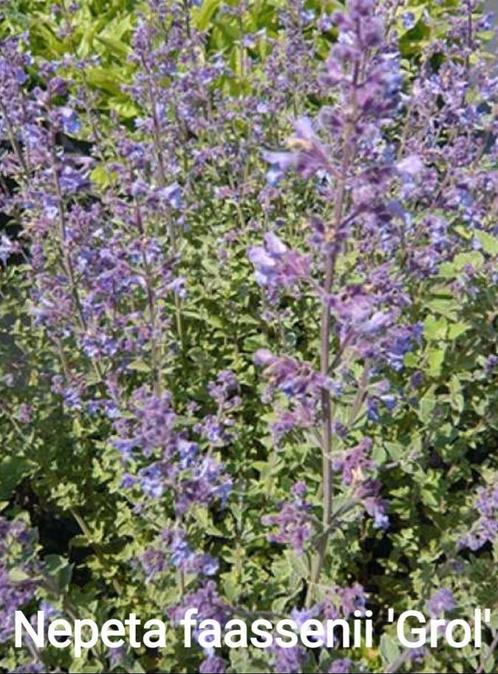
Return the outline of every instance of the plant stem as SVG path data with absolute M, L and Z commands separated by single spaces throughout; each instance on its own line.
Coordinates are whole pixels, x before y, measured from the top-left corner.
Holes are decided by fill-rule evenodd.
M 56 195 L 59 218 L 59 245 L 62 267 L 68 279 L 73 300 L 75 305 L 78 324 L 81 331 L 85 333 L 88 327 L 85 317 L 77 284 L 75 271 L 67 241 L 67 227 L 66 214 L 63 195 L 59 175 L 59 165 L 56 148 L 56 138 L 55 131 L 52 130 L 50 139 L 51 143 L 50 152 L 52 163 L 52 170 Z M 92 359 L 92 366 L 100 382 L 103 378 L 103 371 L 98 361 Z
M 330 352 L 331 314 L 329 298 L 334 282 L 338 249 L 338 245 L 335 239 L 341 224 L 346 201 L 348 172 L 354 156 L 353 136 L 356 112 L 356 92 L 360 67 L 358 63 L 354 66 L 351 113 L 343 134 L 341 167 L 336 189 L 332 228 L 328 232 L 328 248 L 325 260 L 325 279 L 323 289 L 323 303 L 320 332 L 320 374 L 327 378 L 330 373 Z M 306 603 L 310 604 L 314 589 L 320 577 L 326 554 L 327 545 L 332 521 L 332 504 L 333 494 L 331 458 L 332 452 L 332 407 L 330 391 L 324 387 L 321 392 L 322 432 L 321 442 L 322 458 L 322 478 L 321 487 L 323 512 L 322 517 L 323 533 L 318 542 L 316 555 L 313 560 L 310 581 L 307 594 Z
M 154 387 L 156 395 L 160 395 L 162 391 L 162 373 L 160 361 L 160 347 L 157 343 L 157 313 L 155 295 L 153 286 L 152 273 L 145 250 L 142 250 L 141 256 L 144 269 L 145 281 L 151 333 L 151 367 Z M 137 223 L 144 242 L 146 240 L 146 236 L 139 204 L 136 202 L 135 208 Z
M 59 168 L 59 164 L 56 152 L 56 144 L 55 131 L 52 131 L 51 142 L 51 149 L 52 169 L 57 200 L 57 204 L 59 215 L 59 232 L 62 260 L 64 269 L 69 281 L 73 297 L 77 311 L 77 315 L 81 328 L 84 332 L 87 328 L 86 322 L 76 283 L 74 267 L 72 261 L 67 245 L 67 235 L 66 216 L 64 208 L 64 201 L 58 172 Z
M 21 148 L 16 136 L 15 132 L 8 114 L 7 108 L 1 100 L 0 102 L 0 110 L 5 120 L 8 138 L 21 167 L 26 181 L 29 182 L 30 172 Z
M 147 85 L 152 110 L 153 132 L 153 140 L 158 166 L 158 170 L 159 184 L 162 189 L 166 187 L 166 173 L 161 144 L 161 129 L 157 111 L 157 99 L 154 88 L 148 78 Z M 183 323 L 181 311 L 181 302 L 179 297 L 175 291 L 174 295 L 176 324 L 179 341 L 184 352 L 184 336 Z M 168 217 L 167 228 L 173 254 L 175 258 L 178 254 L 178 245 L 174 222 L 171 217 Z M 142 59 L 143 66 L 147 73 L 150 74 L 146 62 Z

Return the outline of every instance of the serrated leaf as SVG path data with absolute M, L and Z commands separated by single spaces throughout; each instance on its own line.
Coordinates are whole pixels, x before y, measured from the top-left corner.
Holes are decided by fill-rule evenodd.
M 444 299 L 436 299 L 430 300 L 427 304 L 428 308 L 432 311 L 446 318 L 451 321 L 457 321 L 457 316 L 456 312 L 458 308 L 458 304 L 455 300 L 451 299 Z
M 434 340 L 445 339 L 447 333 L 447 329 L 448 325 L 447 321 L 444 317 L 436 318 L 432 316 L 428 316 L 424 322 L 424 336 L 429 340 Z
M 492 235 L 486 232 L 480 231 L 476 231 L 475 235 L 482 247 L 484 251 L 490 255 L 494 256 L 498 255 L 498 237 Z

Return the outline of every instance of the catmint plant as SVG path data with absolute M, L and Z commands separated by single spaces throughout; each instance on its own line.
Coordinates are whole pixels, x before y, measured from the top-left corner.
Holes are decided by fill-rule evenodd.
M 437 279 L 461 245 L 462 227 L 467 227 L 466 239 L 487 240 L 488 193 L 480 180 L 493 180 L 489 165 L 495 144 L 482 129 L 488 104 L 480 97 L 495 89 L 494 80 L 482 63 L 468 57 L 475 47 L 476 26 L 471 17 L 474 5 L 466 4 L 467 17 L 452 22 L 452 48 L 445 50 L 441 65 L 435 67 L 433 57 L 443 46 L 437 42 L 424 53 L 419 76 L 405 70 L 391 32 L 389 6 L 382 13 L 374 2 L 352 0 L 331 18 L 339 33 L 320 77 L 322 105 L 315 117 L 299 117 L 286 148 L 262 152 L 270 167 L 268 181 L 277 183 L 289 171 L 314 184 L 321 212 L 310 214 L 308 239 L 293 250 L 273 233 L 266 235 L 265 246 L 255 246 L 247 253 L 268 303 L 276 304 L 301 293 L 314 298 L 321 317 L 311 362 L 265 350 L 254 355 L 270 387 L 264 398 L 277 402 L 276 441 L 297 431 L 323 456 L 318 496 L 321 501 L 321 525 L 317 523 L 307 584 L 306 605 L 319 600 L 340 565 L 328 557 L 336 549 L 332 542 L 343 526 L 350 530 L 351 516 L 344 513 L 359 504 L 373 520 L 373 529 L 390 530 L 389 501 L 383 493 L 373 435 L 382 415 L 391 414 L 408 402 L 399 382 L 414 351 L 421 347 L 425 326 L 418 318 L 416 290 L 425 279 Z M 460 544 L 480 548 L 480 537 L 494 536 L 482 517 Z M 301 555 L 303 545 L 281 535 L 269 534 L 269 540 L 293 545 Z M 285 259 L 308 260 L 306 270 L 297 262 L 285 273 Z M 281 523 L 277 517 L 266 517 L 263 524 Z M 291 500 L 282 509 L 282 516 L 294 507 Z M 465 118 L 468 130 L 458 127 Z
M 489 648 L 478 655 L 441 648 L 406 652 L 393 644 L 394 629 L 386 624 L 386 609 L 419 609 L 433 617 L 468 616 L 475 605 L 498 605 L 495 570 L 498 527 L 496 421 L 497 79 L 484 43 L 489 27 L 476 2 L 438 3 L 351 0 L 328 7 L 295 0 L 278 4 L 149 0 L 135 8 L 125 2 L 107 30 L 96 25 L 82 37 L 78 21 L 95 21 L 93 3 L 56 3 L 32 33 L 2 38 L 0 60 L 0 161 L 1 421 L 6 445 L 0 456 L 0 584 L 2 588 L 0 667 L 10 671 L 223 671 L 328 672 L 469 669 L 491 671 L 497 640 L 484 636 Z M 189 607 L 224 627 L 232 619 L 350 620 L 373 611 L 380 641 L 371 649 L 283 647 L 237 649 L 201 647 L 196 627 L 191 648 L 184 648 L 177 630 Z M 61 649 L 16 651 L 11 644 L 13 610 L 34 615 L 40 606 L 51 616 L 113 618 L 133 613 L 170 622 L 166 649 L 91 649 L 79 660 Z

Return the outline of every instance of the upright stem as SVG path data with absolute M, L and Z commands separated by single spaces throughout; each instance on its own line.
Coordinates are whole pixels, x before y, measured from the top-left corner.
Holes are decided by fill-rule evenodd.
M 160 186 L 163 189 L 166 185 L 166 174 L 161 146 L 161 131 L 159 119 L 157 113 L 157 98 L 150 80 L 147 80 L 147 86 L 152 109 L 153 131 L 153 135 L 154 143 L 158 165 Z M 175 312 L 177 332 L 183 351 L 184 339 L 183 322 L 181 312 L 181 304 L 179 296 L 175 293 L 174 299 L 175 303 Z M 173 253 L 176 256 L 178 252 L 178 245 L 176 235 L 175 226 L 173 221 L 170 216 L 167 223 L 168 232 Z M 146 62 L 142 58 L 143 67 L 149 75 L 149 71 Z
M 470 63 L 470 55 L 472 47 L 473 31 L 472 9 L 470 5 L 468 8 L 467 21 L 467 48 L 468 46 L 467 54 L 465 59 L 465 63 L 468 70 Z
M 326 378 L 330 373 L 330 349 L 331 315 L 329 298 L 334 282 L 338 248 L 335 237 L 342 222 L 346 199 L 348 174 L 354 155 L 353 133 L 356 121 L 356 92 L 360 68 L 358 62 L 354 68 L 352 83 L 352 94 L 350 118 L 345 126 L 342 145 L 342 161 L 336 190 L 332 228 L 329 232 L 329 245 L 325 260 L 325 279 L 323 289 L 323 303 L 320 332 L 320 373 Z M 317 552 L 312 564 L 311 575 L 306 602 L 310 603 L 324 563 L 332 519 L 332 503 L 333 493 L 331 460 L 332 450 L 332 407 L 330 391 L 324 387 L 321 392 L 322 432 L 321 448 L 322 452 L 322 481 L 321 485 L 323 514 L 322 515 L 322 534 L 317 541 Z
M 183 0 L 183 5 L 185 20 L 186 30 L 187 36 L 190 40 L 191 36 L 190 13 L 190 9 L 188 0 Z
M 71 292 L 76 310 L 76 315 L 81 332 L 86 332 L 87 328 L 87 322 L 85 317 L 77 284 L 76 276 L 67 240 L 67 227 L 66 214 L 63 195 L 59 175 L 59 164 L 56 149 L 56 140 L 55 131 L 52 130 L 50 138 L 51 146 L 50 150 L 52 162 L 52 169 L 57 200 L 59 216 L 59 245 L 60 249 L 62 266 L 69 281 Z M 91 359 L 92 367 L 100 382 L 103 378 L 103 371 L 98 361 Z
M 157 313 L 155 295 L 152 280 L 152 271 L 148 262 L 146 252 L 142 249 L 142 261 L 144 269 L 148 308 L 151 332 L 151 366 L 155 393 L 160 396 L 162 389 L 162 372 L 160 364 L 160 347 L 157 343 Z M 136 217 L 138 226 L 144 240 L 145 240 L 145 231 L 139 206 L 136 202 Z
M 13 127 L 9 118 L 7 109 L 3 102 L 0 99 L 0 110 L 5 121 L 8 137 L 17 158 L 22 169 L 25 179 L 29 182 L 30 175 L 30 171 L 20 145 L 18 141 Z
M 87 326 L 77 286 L 74 268 L 70 254 L 67 248 L 67 237 L 66 214 L 64 208 L 64 201 L 59 176 L 58 170 L 59 163 L 57 158 L 56 149 L 55 131 L 52 131 L 51 140 L 51 147 L 52 169 L 59 213 L 59 234 L 61 251 L 63 266 L 69 281 L 77 312 L 78 319 L 82 330 L 86 330 Z

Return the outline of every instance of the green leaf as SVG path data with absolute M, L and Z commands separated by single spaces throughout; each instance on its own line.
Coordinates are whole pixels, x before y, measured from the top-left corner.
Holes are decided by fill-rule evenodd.
M 289 550 L 286 555 L 291 569 L 293 573 L 299 579 L 306 579 L 309 577 L 310 571 L 306 556 L 304 554 L 300 554 L 300 555 Z
M 385 462 L 387 458 L 387 454 L 385 448 L 380 445 L 375 445 L 372 452 L 372 458 L 375 463 L 380 466 Z
M 224 592 L 228 600 L 233 603 L 237 603 L 239 601 L 242 590 L 240 579 L 238 575 L 235 571 L 231 571 L 231 572 L 223 575 L 223 584 Z
M 438 504 L 438 501 L 434 494 L 434 490 L 433 486 L 429 485 L 423 488 L 420 493 L 421 497 L 421 501 L 426 505 L 430 507 L 437 508 Z
M 456 301 L 452 299 L 447 299 L 439 298 L 431 300 L 427 304 L 428 308 L 432 311 L 447 318 L 448 320 L 453 321 L 457 320 L 457 316 L 456 312 L 458 308 L 458 305 Z
M 465 266 L 470 265 L 476 269 L 480 269 L 484 263 L 484 256 L 478 251 L 473 251 L 471 252 L 461 253 L 456 255 L 452 262 L 446 262 L 442 264 L 439 270 L 439 275 L 444 278 L 449 279 L 455 279 Z
M 197 28 L 201 31 L 205 31 L 208 27 L 211 21 L 213 16 L 221 3 L 221 0 L 204 0 L 200 8 L 193 12 L 194 22 Z
M 117 68 L 104 68 L 95 67 L 87 69 L 86 74 L 86 79 L 91 85 L 104 90 L 109 93 L 117 96 L 121 94 L 121 84 L 123 80 L 121 73 Z
M 148 364 L 142 360 L 138 359 L 128 364 L 128 369 L 131 370 L 139 372 L 148 373 L 152 370 Z
M 22 456 L 10 456 L 3 459 L 0 464 L 0 501 L 9 500 L 13 492 L 23 479 L 30 475 L 34 470 L 35 464 Z
M 57 555 L 47 555 L 44 560 L 44 564 L 43 568 L 44 574 L 49 580 L 49 586 L 57 594 L 64 594 L 68 588 L 72 577 L 73 567 L 64 557 Z
M 490 255 L 494 256 L 498 255 L 498 237 L 492 235 L 486 232 L 478 231 L 475 235 L 482 247 L 484 251 Z
M 436 377 L 440 375 L 443 362 L 444 362 L 446 346 L 441 346 L 439 347 L 430 347 L 427 351 L 427 356 L 428 372 L 431 376 Z
M 32 576 L 20 568 L 14 568 L 9 571 L 9 579 L 14 583 L 20 583 L 24 582 L 28 580 L 32 580 Z
M 103 44 L 107 49 L 111 53 L 118 57 L 125 59 L 129 52 L 129 46 L 117 39 L 112 38 L 101 35 L 97 35 L 96 40 Z
M 428 316 L 424 322 L 424 334 L 428 340 L 437 340 L 446 338 L 448 324 L 446 319 L 444 317 L 440 318 L 436 318 L 432 316 Z
M 452 341 L 456 339 L 465 332 L 470 329 L 470 325 L 462 322 L 458 322 L 450 325 L 448 332 L 448 339 Z
M 482 255 L 479 251 L 475 251 L 468 253 L 462 253 L 455 256 L 454 262 L 459 270 L 463 269 L 465 266 L 470 265 L 477 269 L 481 268 L 484 263 L 484 259 Z
M 388 454 L 391 459 L 395 461 L 399 461 L 406 453 L 406 449 L 399 443 L 389 442 L 386 441 L 384 444 Z
M 450 399 L 452 408 L 456 410 L 460 413 L 464 410 L 464 398 L 462 394 L 462 386 L 457 376 L 452 375 L 450 379 L 449 385 L 450 393 Z
M 421 421 L 426 425 L 430 420 L 436 404 L 436 399 L 431 391 L 419 400 L 419 404 L 418 415 Z
M 400 654 L 400 650 L 399 646 L 395 640 L 390 636 L 386 634 L 383 634 L 380 640 L 380 653 L 384 663 L 388 665 L 398 658 Z
M 101 164 L 91 171 L 90 176 L 91 180 L 101 187 L 107 187 L 111 184 L 112 180 L 112 173 L 104 168 Z

